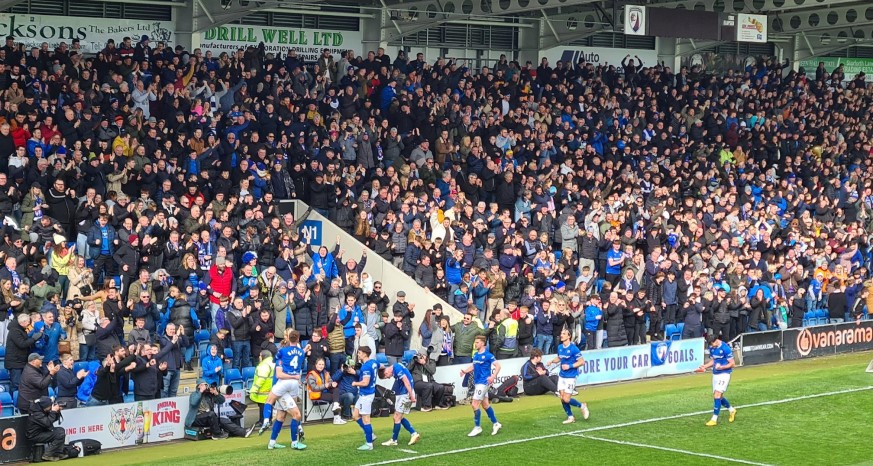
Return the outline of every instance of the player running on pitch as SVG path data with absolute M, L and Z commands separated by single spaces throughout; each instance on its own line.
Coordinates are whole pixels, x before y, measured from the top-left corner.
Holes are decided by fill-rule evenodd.
M 379 377 L 383 379 L 394 377 L 395 381 L 392 389 L 396 395 L 395 404 L 395 412 L 393 416 L 394 424 L 392 438 L 382 443 L 383 446 L 397 446 L 401 427 L 405 428 L 411 435 L 408 445 L 414 445 L 420 440 L 420 434 L 415 431 L 409 420 L 403 417 L 410 412 L 412 405 L 416 402 L 416 398 L 412 383 L 412 376 L 408 369 L 398 362 L 379 369 Z
M 370 420 L 372 406 L 375 396 L 376 378 L 379 367 L 379 363 L 370 358 L 372 351 L 368 346 L 360 346 L 357 352 L 358 359 L 361 363 L 361 367 L 358 371 L 358 381 L 352 383 L 352 386 L 359 387 L 359 392 L 360 396 L 355 405 L 353 417 L 362 429 L 365 435 L 365 444 L 357 449 L 361 451 L 373 450 L 373 442 L 375 438 Z
M 259 436 L 266 430 L 270 423 L 272 417 L 273 405 L 277 400 L 281 400 L 281 411 L 292 411 L 297 409 L 294 399 L 299 395 L 300 381 L 306 356 L 303 350 L 299 345 L 299 332 L 290 328 L 285 331 L 284 346 L 278 350 L 276 357 L 276 367 L 273 386 L 267 399 L 263 411 L 263 423 L 259 431 Z M 301 450 L 307 447 L 301 443 L 297 442 L 298 430 L 300 418 L 298 409 L 298 416 L 292 416 L 291 426 L 292 448 Z M 282 421 L 277 421 L 273 426 L 270 442 L 268 448 L 284 448 L 284 445 L 275 443 L 282 426 Z
M 572 336 L 569 330 L 565 327 L 560 334 L 561 343 L 557 349 L 557 357 L 550 362 L 550 366 L 560 362 L 560 369 L 557 387 L 561 397 L 562 405 L 568 417 L 562 424 L 568 424 L 576 422 L 571 407 L 576 407 L 580 408 L 583 418 L 587 420 L 589 417 L 589 411 L 587 405 L 571 397 L 576 388 L 576 380 L 579 373 L 579 369 L 585 362 L 581 352 L 576 345 L 572 343 Z
M 488 389 L 494 381 L 500 370 L 500 365 L 492 353 L 486 351 L 486 336 L 475 336 L 474 345 L 476 352 L 473 357 L 473 364 L 467 368 L 461 370 L 461 378 L 472 371 L 474 378 L 474 392 L 471 405 L 474 412 L 475 428 L 467 435 L 472 438 L 482 433 L 480 404 L 484 407 L 487 414 L 493 425 L 492 430 L 492 435 L 496 435 L 502 426 L 497 420 L 488 398 Z
M 724 396 L 729 384 L 732 371 L 735 363 L 730 345 L 723 341 L 716 335 L 708 335 L 707 340 L 709 347 L 710 360 L 698 368 L 697 372 L 705 372 L 708 368 L 712 367 L 713 371 L 712 383 L 714 404 L 712 419 L 706 423 L 706 426 L 716 426 L 721 408 L 723 407 L 729 409 L 729 422 L 734 422 L 737 410 L 733 408 Z

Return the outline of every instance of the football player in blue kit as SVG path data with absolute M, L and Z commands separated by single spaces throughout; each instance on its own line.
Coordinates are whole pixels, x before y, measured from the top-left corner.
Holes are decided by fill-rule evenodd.
M 398 362 L 379 369 L 379 377 L 383 379 L 394 377 L 394 384 L 392 388 L 395 394 L 395 411 L 393 417 L 394 422 L 392 438 L 382 443 L 383 446 L 394 446 L 399 445 L 397 441 L 402 427 L 406 429 L 411 435 L 408 445 L 413 445 L 417 443 L 421 436 L 414 429 L 409 421 L 404 416 L 410 412 L 412 406 L 417 401 L 413 387 L 412 376 L 408 369 Z
M 580 402 L 572 397 L 574 391 L 576 386 L 576 380 L 579 374 L 579 369 L 585 362 L 581 352 L 577 346 L 572 343 L 572 336 L 569 330 L 565 327 L 560 334 L 560 339 L 561 343 L 557 348 L 557 357 L 550 362 L 550 365 L 560 363 L 560 368 L 559 377 L 557 385 L 564 410 L 568 417 L 562 424 L 569 424 L 575 422 L 575 418 L 572 413 L 572 407 L 579 407 L 585 420 L 589 419 L 589 412 L 587 404 Z
M 376 379 L 379 365 L 374 359 L 369 359 L 373 351 L 367 346 L 360 346 L 357 352 L 358 360 L 361 364 L 361 368 L 358 371 L 358 381 L 352 382 L 352 386 L 359 387 L 359 397 L 354 408 L 353 417 L 365 433 L 365 444 L 359 447 L 358 450 L 363 451 L 373 450 L 373 442 L 375 438 L 370 420 L 372 406 L 375 396 Z
M 722 340 L 716 335 L 708 335 L 707 340 L 709 347 L 710 360 L 698 368 L 697 372 L 704 372 L 712 366 L 713 371 L 712 386 L 714 403 L 713 404 L 713 416 L 706 424 L 706 426 L 716 426 L 721 408 L 727 408 L 729 412 L 729 422 L 734 422 L 736 417 L 736 409 L 732 407 L 728 401 L 724 396 L 729 384 L 732 371 L 735 366 L 735 363 L 730 345 Z
M 286 412 L 292 416 L 291 429 L 292 449 L 301 450 L 307 448 L 302 442 L 298 442 L 298 436 L 301 414 L 294 399 L 299 395 L 300 379 L 306 358 L 305 353 L 299 344 L 299 331 L 288 328 L 285 334 L 284 346 L 278 351 L 276 357 L 277 361 L 274 378 L 274 384 L 264 408 L 264 425 L 268 424 L 272 415 L 273 403 L 279 408 L 279 413 L 273 424 L 268 449 L 285 448 L 285 446 L 276 442 L 277 437 L 281 431 Z M 265 430 L 262 425 L 261 431 Z
M 474 346 L 476 352 L 473 356 L 473 364 L 461 371 L 461 378 L 472 372 L 474 377 L 474 392 L 471 405 L 473 410 L 475 427 L 467 436 L 472 437 L 479 435 L 482 431 L 480 405 L 484 407 L 487 415 L 492 423 L 492 435 L 496 435 L 502 427 L 495 415 L 488 398 L 488 389 L 494 381 L 500 370 L 500 366 L 493 354 L 486 350 L 486 336 L 480 335 L 475 337 Z

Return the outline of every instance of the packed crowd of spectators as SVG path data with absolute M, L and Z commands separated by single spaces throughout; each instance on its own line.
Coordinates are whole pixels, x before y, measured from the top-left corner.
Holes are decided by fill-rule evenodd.
M 870 127 L 871 92 L 862 75 L 844 83 L 841 70 L 819 72 L 815 81 L 771 59 L 760 59 L 743 71 L 715 76 L 700 70 L 645 63 L 623 67 L 500 61 L 476 70 L 449 59 L 389 57 L 382 48 L 363 57 L 325 53 L 314 63 L 303 63 L 293 51 L 276 57 L 259 46 L 220 56 L 151 42 L 146 36 L 109 43 L 96 57 L 86 57 L 65 45 L 24 50 L 9 36 L 0 53 L 0 213 L 3 217 L 0 280 L 0 316 L 14 390 L 28 365 L 45 374 L 44 358 L 56 372 L 74 360 L 92 361 L 112 376 L 80 402 L 116 401 L 133 376 L 138 397 L 175 395 L 180 373 L 198 364 L 207 383 L 217 382 L 227 368 L 255 366 L 290 325 L 301 333 L 314 368 L 319 359 L 339 383 L 358 346 L 377 344 L 392 362 L 402 358 L 414 340 L 436 364 L 469 363 L 474 336 L 485 333 L 498 359 L 529 354 L 533 347 L 548 354 L 565 325 L 586 348 L 634 344 L 664 337 L 664 325 L 684 323 L 684 337 L 699 336 L 707 329 L 729 339 L 745 331 L 800 325 L 805 311 L 826 308 L 833 319 L 859 319 L 867 313 L 873 207 Z M 418 309 L 401 292 L 389 297 L 366 271 L 366 257 L 349 258 L 340 244 L 313 247 L 277 200 L 301 199 L 465 316 L 453 325 L 444 308 Z M 201 329 L 210 342 L 199 363 L 193 359 Z M 414 314 L 425 313 L 422 324 L 412 328 Z M 65 374 L 76 385 L 87 377 Z

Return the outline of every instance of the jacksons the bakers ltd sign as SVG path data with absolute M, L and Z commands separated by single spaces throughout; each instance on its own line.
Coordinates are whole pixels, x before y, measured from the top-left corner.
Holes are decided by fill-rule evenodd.
M 226 25 L 207 30 L 202 36 L 199 47 L 203 51 L 211 50 L 215 56 L 223 52 L 232 53 L 250 46 L 256 47 L 263 41 L 267 52 L 287 54 L 291 49 L 295 50 L 299 58 L 315 61 L 325 48 L 329 49 L 337 61 L 340 51 L 353 50 L 357 54 L 361 54 L 363 34 L 359 31 L 346 31 L 330 30 L 283 28 L 263 26 L 231 25 Z
M 50 49 L 54 50 L 62 41 L 70 45 L 74 39 L 79 40 L 82 53 L 94 54 L 105 48 L 107 41 L 112 38 L 117 44 L 125 37 L 131 37 L 135 43 L 144 35 L 148 36 L 153 42 L 162 41 L 166 43 L 172 43 L 172 23 L 157 21 L 143 21 L 101 18 L 45 16 L 35 15 L 0 14 L 0 37 L 11 36 L 15 38 L 16 43 L 22 43 L 27 47 L 41 47 L 41 43 L 48 43 Z

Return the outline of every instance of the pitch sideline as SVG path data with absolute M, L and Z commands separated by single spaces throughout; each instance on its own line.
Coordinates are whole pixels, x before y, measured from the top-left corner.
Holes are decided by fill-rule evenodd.
M 485 449 L 567 436 L 577 436 L 588 437 L 580 434 L 597 431 L 613 429 L 701 415 L 711 413 L 711 409 L 689 413 L 646 419 L 611 425 L 595 427 L 573 431 L 556 433 L 501 442 L 433 453 L 365 464 L 364 466 L 376 466 L 450 455 Z M 781 404 L 805 400 L 873 390 L 873 385 L 870 386 L 841 390 L 768 401 L 739 406 L 735 408 L 741 409 Z M 761 464 L 757 463 L 746 462 L 746 464 Z M 646 446 L 660 449 L 661 447 Z
M 591 440 L 641 448 L 651 449 L 687 455 L 719 460 L 756 466 L 774 466 L 766 463 L 761 463 L 739 459 L 685 450 L 659 446 L 606 438 L 589 436 L 584 434 L 572 434 L 570 435 Z

